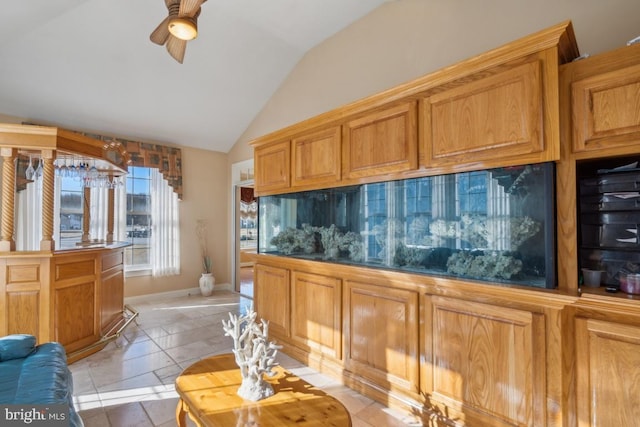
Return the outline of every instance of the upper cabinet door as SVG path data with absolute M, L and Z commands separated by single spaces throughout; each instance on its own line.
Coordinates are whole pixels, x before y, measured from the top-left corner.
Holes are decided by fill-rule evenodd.
M 255 182 L 256 195 L 265 195 L 271 193 L 282 192 L 290 187 L 290 160 L 291 156 L 290 149 L 290 140 L 280 142 L 256 147 L 254 152 Z
M 343 134 L 343 179 L 355 179 L 417 169 L 417 108 L 415 102 L 409 102 L 387 109 L 374 111 L 362 117 L 347 122 L 344 127 Z
M 341 162 L 341 130 L 340 125 L 294 138 L 291 143 L 292 151 L 292 187 L 299 187 L 311 186 L 317 189 L 325 185 L 334 184 L 340 180 Z
M 482 72 L 489 77 L 473 76 L 467 78 L 470 82 L 437 93 L 424 99 L 422 117 L 424 125 L 421 130 L 422 134 L 422 152 L 424 164 L 427 168 L 484 162 L 488 165 L 506 157 L 519 156 L 525 158 L 534 153 L 541 153 L 545 150 L 543 120 L 543 103 L 541 61 L 536 60 L 511 67 L 503 67 L 498 71 Z
M 597 75 L 572 83 L 573 139 L 573 152 L 597 150 L 607 147 L 637 145 L 640 138 L 640 64 L 631 67 L 619 68 L 613 71 Z

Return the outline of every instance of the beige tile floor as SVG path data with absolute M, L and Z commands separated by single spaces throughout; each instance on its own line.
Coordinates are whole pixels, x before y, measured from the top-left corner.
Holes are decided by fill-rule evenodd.
M 122 336 L 97 353 L 70 365 L 74 381 L 74 403 L 86 427 L 120 427 L 175 426 L 175 409 L 178 399 L 174 387 L 174 381 L 183 369 L 198 360 L 216 354 L 231 352 L 232 340 L 223 334 L 221 320 L 228 319 L 228 312 L 243 313 L 252 301 L 233 292 L 217 291 L 211 297 L 193 296 L 151 301 L 132 305 L 140 313 L 135 324 L 131 324 Z M 343 385 L 335 379 L 319 373 L 281 353 L 278 360 L 282 366 L 314 385 L 321 388 L 341 401 L 350 412 L 354 427 L 413 426 L 422 425 L 411 414 L 385 407 Z

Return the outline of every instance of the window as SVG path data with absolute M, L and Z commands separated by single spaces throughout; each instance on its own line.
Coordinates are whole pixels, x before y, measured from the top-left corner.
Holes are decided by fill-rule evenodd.
M 83 188 L 82 181 L 69 177 L 62 177 L 60 180 L 61 185 L 60 196 L 60 211 L 59 215 L 60 227 L 60 245 L 67 247 L 81 241 L 82 235 L 83 209 Z
M 114 240 L 127 242 L 132 245 L 125 248 L 124 261 L 126 271 L 150 271 L 154 274 L 172 274 L 179 270 L 179 239 L 176 229 L 179 223 L 177 219 L 177 200 L 167 182 L 157 170 L 153 168 L 130 166 L 126 178 L 126 186 L 116 186 L 114 213 Z M 60 192 L 58 237 L 59 247 L 71 247 L 82 240 L 83 226 L 84 189 L 82 180 L 71 177 L 59 177 Z M 91 221 L 89 233 L 91 239 L 103 240 L 106 236 L 108 202 L 107 187 L 91 188 Z M 156 259 L 152 251 L 152 227 L 155 223 L 158 240 L 155 244 Z M 170 221 L 166 221 L 168 211 L 170 216 Z
M 151 238 L 151 169 L 146 167 L 134 167 L 129 167 L 128 174 L 126 180 L 126 240 L 132 245 L 125 249 L 125 268 L 128 270 L 142 270 L 151 268 L 150 242 Z

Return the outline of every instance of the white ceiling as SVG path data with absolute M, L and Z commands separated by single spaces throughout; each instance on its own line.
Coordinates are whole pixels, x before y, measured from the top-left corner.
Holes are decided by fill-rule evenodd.
M 180 64 L 170 57 L 164 47 L 153 44 L 148 36 L 168 13 L 163 0 L 14 0 L 3 2 L 0 14 L 0 114 L 25 118 L 31 121 L 129 138 L 170 143 L 224 152 L 229 150 L 300 59 L 308 50 L 388 0 L 207 0 L 198 20 L 199 37 L 188 43 L 184 63 Z

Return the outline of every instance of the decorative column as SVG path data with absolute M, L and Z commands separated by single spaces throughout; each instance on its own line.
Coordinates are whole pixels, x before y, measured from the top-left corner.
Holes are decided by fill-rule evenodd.
M 109 186 L 108 191 L 108 203 L 107 226 L 107 230 L 106 243 L 113 243 L 114 223 L 114 219 L 115 205 L 114 207 L 115 199 L 115 190 L 113 186 Z M 113 175 L 109 175 L 109 181 L 113 182 L 114 178 Z
M 43 162 L 42 187 L 42 238 L 40 244 L 40 251 L 51 251 L 55 249 L 55 244 L 53 236 L 54 232 L 54 194 L 55 173 L 53 161 L 54 154 L 52 150 L 43 150 L 41 153 L 41 161 Z
M 82 238 L 82 242 L 89 242 L 91 239 L 89 231 L 90 225 L 90 218 L 91 196 L 91 188 L 85 185 L 83 195 L 84 195 L 83 200 L 83 213 L 82 232 L 83 230 Z
M 13 238 L 14 230 L 15 184 L 16 175 L 14 162 L 16 154 L 16 150 L 12 148 L 0 148 L 0 154 L 3 160 L 2 167 L 2 218 L 1 222 L 0 251 L 4 252 L 15 251 L 15 242 Z

